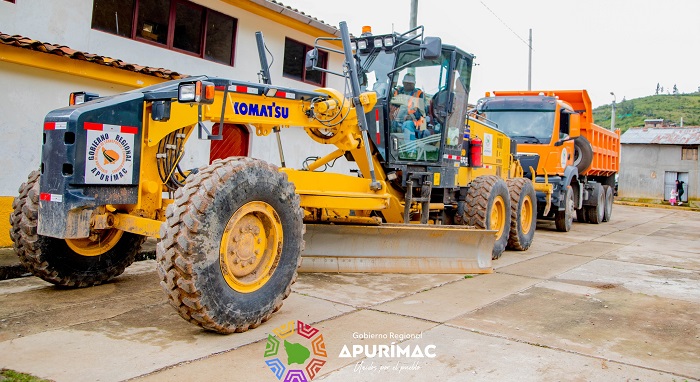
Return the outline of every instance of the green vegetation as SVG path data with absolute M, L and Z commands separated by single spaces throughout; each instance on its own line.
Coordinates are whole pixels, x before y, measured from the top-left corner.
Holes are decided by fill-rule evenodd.
M 0 369 L 0 382 L 51 382 L 51 381 L 32 376 L 32 375 L 21 373 L 11 370 L 2 368 L 4 369 Z
M 684 126 L 700 126 L 700 92 L 688 94 L 655 95 L 629 100 L 624 100 L 616 104 L 616 128 L 620 128 L 623 132 L 632 127 L 643 127 L 645 119 L 663 119 L 678 126 L 682 117 Z M 604 127 L 610 127 L 611 117 L 611 105 L 605 105 L 593 109 L 595 123 Z

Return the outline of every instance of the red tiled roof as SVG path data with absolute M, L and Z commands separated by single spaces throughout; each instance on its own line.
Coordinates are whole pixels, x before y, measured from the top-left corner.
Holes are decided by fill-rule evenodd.
M 85 61 L 100 65 L 108 66 L 152 76 L 162 78 L 167 80 L 183 78 L 189 76 L 168 69 L 143 66 L 126 62 L 108 57 L 75 50 L 65 46 L 38 41 L 19 35 L 8 35 L 0 32 L 0 43 L 30 50 L 67 57 L 73 59 Z
M 338 30 L 338 28 L 330 24 L 326 23 L 326 22 L 308 14 L 300 10 L 284 4 L 280 1 L 274 0 L 265 0 L 271 3 L 276 4 L 287 9 L 300 14 L 314 21 L 316 21 L 324 25 L 333 29 Z

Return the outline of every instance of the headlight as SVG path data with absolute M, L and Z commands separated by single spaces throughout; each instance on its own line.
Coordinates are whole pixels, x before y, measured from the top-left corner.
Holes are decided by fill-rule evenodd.
M 91 101 L 97 98 L 99 98 L 99 95 L 94 93 L 84 92 L 72 92 L 74 93 L 70 93 L 69 101 L 69 105 L 76 105 Z
M 196 86 L 194 82 L 189 84 L 180 84 L 178 91 L 178 102 L 194 102 L 196 95 Z
M 185 103 L 190 103 L 211 104 L 214 102 L 215 94 L 215 87 L 213 83 L 204 81 L 195 81 L 197 82 L 185 83 L 181 83 L 178 88 L 178 102 Z

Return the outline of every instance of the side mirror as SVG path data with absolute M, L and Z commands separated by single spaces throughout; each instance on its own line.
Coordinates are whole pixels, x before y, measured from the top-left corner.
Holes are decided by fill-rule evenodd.
M 555 147 L 562 146 L 565 142 L 574 140 L 574 138 L 570 137 L 566 137 L 568 138 L 561 139 L 555 142 L 554 145 Z
M 305 69 L 308 70 L 313 70 L 317 63 L 318 57 L 318 50 L 319 49 L 315 48 L 306 53 L 305 62 Z
M 422 53 L 423 59 L 429 59 L 427 60 L 435 59 L 440 57 L 442 48 L 441 39 L 438 37 L 425 37 L 423 43 L 420 48 Z

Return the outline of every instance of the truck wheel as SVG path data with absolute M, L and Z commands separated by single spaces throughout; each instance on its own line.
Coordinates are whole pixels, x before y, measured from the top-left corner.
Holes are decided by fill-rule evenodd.
M 555 226 L 557 231 L 564 232 L 569 232 L 571 228 L 573 220 L 574 210 L 574 199 L 572 187 L 569 185 L 566 189 L 564 198 L 565 204 L 564 210 L 560 210 L 556 212 L 555 217 Z
M 13 211 L 10 218 L 12 226 L 10 235 L 22 264 L 36 276 L 48 282 L 65 287 L 85 287 L 98 285 L 121 274 L 133 262 L 146 237 L 114 229 L 95 231 L 90 238 L 80 239 L 58 239 L 37 234 L 39 199 L 39 171 L 34 171 L 29 176 L 27 182 L 22 184 L 19 190 L 19 195 L 13 202 Z
M 582 208 L 574 210 L 576 211 L 576 216 L 577 222 L 581 223 L 585 223 L 587 220 L 585 209 L 583 206 Z
M 614 199 L 613 192 L 613 187 L 606 185 L 603 186 L 605 197 L 605 206 L 604 211 L 603 222 L 608 222 L 611 218 Z
M 595 192 L 597 196 L 595 204 L 594 206 L 585 206 L 587 217 L 588 222 L 594 224 L 599 224 L 603 222 L 605 206 L 605 192 L 602 185 L 597 183 L 593 185 L 596 189 Z
M 509 236 L 507 248 L 523 251 L 529 248 L 533 240 L 536 227 L 536 206 L 537 200 L 535 191 L 531 181 L 526 178 L 514 178 L 506 181 L 509 190 L 511 210 L 511 218 Z
M 593 149 L 591 144 L 584 136 L 580 136 L 574 139 L 574 166 L 576 166 L 580 175 L 583 173 L 591 166 L 593 159 Z
M 499 258 L 504 251 L 508 242 L 511 215 L 510 212 L 510 198 L 507 185 L 502 179 L 496 176 L 479 176 L 469 186 L 467 197 L 467 205 L 464 214 L 463 222 L 467 225 L 475 226 L 484 229 L 496 230 L 496 240 L 492 254 L 494 260 Z
M 157 245 L 158 272 L 169 301 L 184 319 L 209 330 L 221 333 L 241 332 L 257 327 L 281 307 L 283 300 L 290 294 L 291 284 L 295 281 L 303 244 L 303 213 L 293 184 L 272 165 L 250 158 L 229 158 L 217 161 L 190 176 L 186 185 L 176 191 L 174 203 L 166 210 L 166 222 L 161 229 L 162 240 Z

